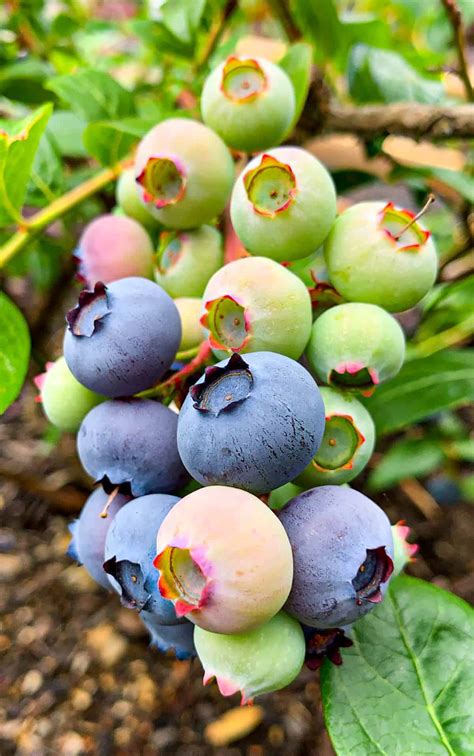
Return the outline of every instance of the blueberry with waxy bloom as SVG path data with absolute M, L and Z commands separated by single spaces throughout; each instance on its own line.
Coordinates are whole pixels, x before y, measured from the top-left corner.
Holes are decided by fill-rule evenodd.
M 160 286 L 144 278 L 131 277 L 116 281 L 106 286 L 100 282 L 96 283 L 93 291 L 84 290 L 80 293 L 78 305 L 67 313 L 67 328 L 64 340 L 64 355 L 69 369 L 79 382 L 91 390 L 112 398 L 132 395 L 152 387 L 170 367 L 178 350 L 181 338 L 181 326 L 179 314 L 173 300 Z
M 312 332 L 306 351 L 306 357 L 310 368 L 315 375 L 333 387 L 368 395 L 374 391 L 377 385 L 395 376 L 402 366 L 405 354 L 405 340 L 403 332 L 396 319 L 377 305 L 359 303 L 345 303 L 327 310 L 317 318 L 312 327 Z
M 244 353 L 270 350 L 298 360 L 305 348 L 310 336 L 312 321 L 311 301 L 306 287 L 299 278 L 274 261 L 261 257 L 249 257 L 229 263 L 215 273 L 207 284 L 203 297 L 203 314 L 201 322 L 209 334 L 211 347 L 220 359 L 232 352 Z
M 197 625 L 213 632 L 226 634 L 247 632 L 266 622 L 280 610 L 288 596 L 292 581 L 292 563 L 291 548 L 283 527 L 274 513 L 259 498 L 241 490 L 220 486 L 211 486 L 197 490 L 181 499 L 164 519 L 157 536 L 155 567 L 160 571 L 159 586 L 162 596 L 173 601 L 177 615 L 186 617 Z
M 284 612 L 279 613 L 257 629 L 233 635 L 225 635 L 207 631 L 199 627 L 195 627 L 194 640 L 197 652 L 204 669 L 203 685 L 207 685 L 215 677 L 220 692 L 224 697 L 239 692 L 241 696 L 241 704 L 251 704 L 256 696 L 279 690 L 292 682 L 300 672 L 305 658 L 305 639 L 300 624 Z
M 108 214 L 97 217 L 86 226 L 82 233 L 74 253 L 74 257 L 78 265 L 78 278 L 88 286 L 93 287 L 97 280 L 107 284 L 117 280 L 134 276 L 151 278 L 153 263 L 153 249 L 151 239 L 143 227 L 135 220 L 126 216 Z
M 349 487 L 321 486 L 305 492 L 291 500 L 278 514 L 290 541 L 294 560 L 294 577 L 291 592 L 285 607 L 286 611 L 306 625 L 324 629 L 341 627 L 352 623 L 372 610 L 383 598 L 393 571 L 393 541 L 390 523 L 384 512 L 369 498 Z
M 140 618 L 150 634 L 150 646 L 163 653 L 173 652 L 178 660 L 186 660 L 196 657 L 196 652 L 193 638 L 194 632 L 194 625 L 190 622 L 186 620 L 182 620 L 177 624 L 170 625 L 160 623 L 156 615 L 145 610 L 142 610 L 139 615 Z
M 68 555 L 84 566 L 87 571 L 94 580 L 103 587 L 110 590 L 110 584 L 103 567 L 106 536 L 115 517 L 122 508 L 130 501 L 131 497 L 117 492 L 109 495 L 100 487 L 93 491 L 85 503 L 78 518 L 69 525 L 72 538 L 67 551 Z
M 86 472 L 96 481 L 101 481 L 109 491 L 118 486 L 136 496 L 143 496 L 150 493 L 171 493 L 186 483 L 187 475 L 177 449 L 177 414 L 167 407 L 151 399 L 130 398 L 122 400 L 110 400 L 99 405 L 87 414 L 80 427 L 77 440 L 79 458 Z
M 136 181 L 139 187 L 141 200 L 147 209 L 166 227 L 179 229 L 196 227 L 209 222 L 223 211 L 229 198 L 234 178 L 234 164 L 228 148 L 217 134 L 199 122 L 186 118 L 170 118 L 153 127 L 142 139 L 137 150 L 134 169 Z
M 137 498 L 131 502 L 124 516 L 116 517 L 107 533 L 103 566 L 111 585 L 120 596 L 123 605 L 141 612 L 145 611 L 161 625 L 171 625 L 182 622 L 176 615 L 172 602 L 162 597 L 158 589 L 158 573 L 153 564 L 155 553 L 156 535 L 163 521 L 179 500 L 176 496 L 161 494 L 153 494 Z
M 320 446 L 309 465 L 296 479 L 296 484 L 307 489 L 318 485 L 347 483 L 357 476 L 365 467 L 373 452 L 375 441 L 375 426 L 367 409 L 352 395 L 331 388 L 323 387 L 321 393 L 325 408 L 326 419 L 324 435 Z
M 409 210 L 398 208 L 392 203 L 374 202 L 361 202 L 345 210 L 337 219 L 325 243 L 324 252 L 331 281 L 344 298 L 350 301 L 376 304 L 390 311 L 398 312 L 412 307 L 418 303 L 435 282 L 438 265 L 438 256 L 430 233 L 415 218 L 415 214 Z
M 224 264 L 223 240 L 218 230 L 207 224 L 196 229 L 175 232 L 165 231 L 160 235 L 159 245 L 155 260 L 154 275 L 156 282 L 166 290 L 173 298 L 182 297 L 201 297 L 210 278 Z
M 178 422 L 178 449 L 185 467 L 195 479 L 204 485 L 226 485 L 241 488 L 259 494 L 268 492 L 294 479 L 310 462 L 319 447 L 324 431 L 324 407 L 318 387 L 309 373 L 298 363 L 284 356 L 269 352 L 257 352 L 245 355 L 245 360 L 235 353 L 231 358 L 206 369 L 205 374 L 191 389 L 181 409 Z
M 307 257 L 318 248 L 327 236 L 336 216 L 336 193 L 331 177 L 323 165 L 311 153 L 296 147 L 279 147 L 253 159 L 238 178 L 233 189 L 231 201 L 231 217 L 234 229 L 248 252 L 282 262 Z
M 44 413 L 50 422 L 56 427 L 63 431 L 70 432 L 76 432 L 86 414 L 95 406 L 104 400 L 103 396 L 91 391 L 77 381 L 69 369 L 64 358 L 60 357 L 54 362 L 46 362 L 46 372 L 36 376 L 33 380 L 40 393 L 35 399 L 36 402 L 41 403 Z
M 292 84 L 286 73 L 278 66 L 263 58 L 247 58 L 231 56 L 210 73 L 204 84 L 201 97 L 201 111 L 204 122 L 218 133 L 230 148 L 246 152 L 255 152 L 274 147 L 282 141 L 291 125 L 295 112 L 295 97 Z

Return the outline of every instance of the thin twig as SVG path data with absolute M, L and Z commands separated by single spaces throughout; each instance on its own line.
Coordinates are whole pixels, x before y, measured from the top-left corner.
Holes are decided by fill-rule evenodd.
M 439 505 L 431 495 L 422 485 L 419 481 L 413 478 L 408 478 L 399 483 L 400 488 L 422 513 L 427 519 L 433 519 L 440 515 L 441 510 Z
M 206 45 L 200 58 L 195 67 L 196 73 L 198 73 L 204 68 L 217 47 L 226 28 L 227 23 L 237 6 L 237 0 L 228 0 L 219 19 L 214 25 L 209 34 Z
M 425 214 L 430 206 L 436 199 L 434 194 L 430 193 L 427 198 L 426 202 L 419 212 L 396 234 L 395 234 L 393 238 L 398 241 L 403 234 L 415 223 Z
M 293 42 L 298 40 L 301 38 L 301 34 L 293 19 L 286 0 L 268 0 L 268 3 L 273 13 L 280 21 L 289 40 Z
M 309 98 L 301 119 L 292 136 L 292 142 L 301 144 L 321 133 L 351 133 L 364 139 L 392 134 L 433 141 L 453 138 L 474 139 L 474 106 L 470 104 L 451 106 L 435 106 L 412 102 L 361 106 L 342 105 L 334 101 L 321 106 L 317 95 Z
M 458 68 L 457 73 L 463 82 L 467 98 L 469 102 L 474 102 L 474 88 L 470 79 L 466 51 L 466 40 L 462 14 L 456 0 L 442 0 L 443 5 L 447 13 L 453 32 L 453 36 L 458 58 Z
M 4 267 L 6 263 L 22 250 L 35 235 L 67 213 L 73 208 L 101 190 L 109 183 L 117 178 L 125 167 L 131 162 L 129 156 L 115 166 L 101 171 L 91 178 L 80 184 L 22 223 L 18 229 L 0 249 L 0 268 Z

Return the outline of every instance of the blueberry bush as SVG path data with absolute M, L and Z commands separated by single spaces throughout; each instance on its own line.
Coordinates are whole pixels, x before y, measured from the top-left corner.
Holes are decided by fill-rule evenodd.
M 0 59 L 0 410 L 8 419 L 27 381 L 35 380 L 53 444 L 62 434 L 76 434 L 78 456 L 92 490 L 71 529 L 68 554 L 142 619 L 154 647 L 182 659 L 200 658 L 205 684 L 215 679 L 223 697 L 239 693 L 243 704 L 293 683 L 304 665 L 319 672 L 326 727 L 337 754 L 472 754 L 473 613 L 465 601 L 431 583 L 401 573 L 417 551 L 405 523 L 391 523 L 383 505 L 398 484 L 428 519 L 451 499 L 474 503 L 474 479 L 467 466 L 474 458 L 466 408 L 474 398 L 474 358 L 469 346 L 474 327 L 472 139 L 474 135 L 474 96 L 471 72 L 474 8 L 468 0 L 291 0 L 168 0 L 139 2 L 8 2 L 1 8 Z M 68 291 L 63 340 L 46 353 L 36 345 L 38 333 L 63 290 Z

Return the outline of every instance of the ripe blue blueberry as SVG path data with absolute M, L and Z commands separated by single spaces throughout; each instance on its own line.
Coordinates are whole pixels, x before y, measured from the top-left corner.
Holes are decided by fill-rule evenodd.
M 146 279 L 130 277 L 115 281 L 106 287 L 100 282 L 95 285 L 93 292 L 83 291 L 79 296 L 79 304 L 67 314 L 68 327 L 64 338 L 64 354 L 68 367 L 78 381 L 91 390 L 108 397 L 128 396 L 149 388 L 157 383 L 173 362 L 181 340 L 181 326 L 179 314 L 171 298 L 160 286 Z
M 111 585 L 121 597 L 122 602 L 126 607 L 146 611 L 162 625 L 176 624 L 181 621 L 177 617 L 172 602 L 162 597 L 158 588 L 159 573 L 153 565 L 156 549 L 156 535 L 164 519 L 178 501 L 178 497 L 160 494 L 139 497 L 130 503 L 131 508 L 121 517 L 116 517 L 107 534 L 105 545 L 105 558 L 104 567 Z
M 151 493 L 169 493 L 178 489 L 186 482 L 186 473 L 177 451 L 177 415 L 165 406 L 153 400 L 133 398 L 121 400 L 110 400 L 99 405 L 86 415 L 79 430 L 77 440 L 79 457 L 84 468 L 96 481 L 102 481 L 108 490 L 120 485 L 123 490 L 130 490 L 133 496 L 141 496 Z
M 119 493 L 109 495 L 101 488 L 97 488 L 88 498 L 81 511 L 79 518 L 69 525 L 69 529 L 72 535 L 72 539 L 67 550 L 68 555 L 84 566 L 92 578 L 103 587 L 110 590 L 110 584 L 103 568 L 105 540 L 110 527 L 116 515 L 125 504 L 130 501 L 130 497 Z
M 390 523 L 384 512 L 373 502 L 362 494 L 348 487 L 322 486 L 303 493 L 291 500 L 278 515 L 286 531 L 292 547 L 294 562 L 294 581 L 285 609 L 306 625 L 326 629 L 350 624 L 366 614 L 383 599 L 393 568 L 393 541 Z
M 237 354 L 207 369 L 204 376 L 193 386 L 181 409 L 178 424 L 178 447 L 184 465 L 195 479 L 206 485 L 224 485 L 237 487 L 255 493 L 264 493 L 274 489 L 295 478 L 311 460 L 319 446 L 324 430 L 324 408 L 318 387 L 310 375 L 300 364 L 282 355 L 269 352 L 253 352 L 245 355 L 245 361 Z
M 194 631 L 194 624 L 184 619 L 180 621 L 180 624 L 166 625 L 159 622 L 156 615 L 146 610 L 142 610 L 139 615 L 150 634 L 150 646 L 158 650 L 163 653 L 173 651 L 178 660 L 184 660 L 192 658 L 196 656 L 196 652 L 193 639 Z

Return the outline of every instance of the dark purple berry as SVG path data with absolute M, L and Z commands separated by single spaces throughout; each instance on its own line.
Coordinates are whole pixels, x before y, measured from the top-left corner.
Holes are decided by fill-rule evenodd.
M 390 523 L 384 512 L 366 496 L 348 487 L 323 486 L 304 492 L 293 499 L 278 513 L 293 549 L 294 569 L 293 585 L 285 609 L 306 625 L 326 629 L 344 626 L 353 622 L 366 614 L 383 599 L 393 568 L 393 541 Z
M 187 476 L 177 450 L 177 414 L 154 400 L 133 398 L 121 400 L 110 400 L 99 405 L 87 414 L 80 427 L 77 439 L 79 456 L 84 469 L 97 481 L 103 481 L 108 491 L 119 485 L 124 490 L 130 490 L 134 497 L 152 493 L 169 493 L 178 489 L 185 483 Z
M 324 429 L 324 407 L 318 387 L 310 375 L 300 364 L 285 356 L 268 351 L 245 354 L 245 360 L 236 354 L 215 366 L 206 369 L 206 373 L 192 388 L 181 409 L 178 425 L 178 448 L 184 464 L 194 478 L 205 485 L 227 485 L 258 493 L 268 492 L 295 478 L 309 463 L 319 447 Z
M 67 314 L 68 327 L 64 338 L 64 354 L 68 367 L 79 382 L 91 390 L 111 398 L 131 395 L 147 389 L 157 383 L 173 362 L 181 340 L 181 326 L 179 313 L 171 298 L 161 287 L 151 281 L 141 278 L 124 278 L 105 287 L 103 283 L 97 283 L 93 291 L 82 291 L 79 297 L 79 304 Z
M 97 488 L 88 498 L 81 511 L 79 518 L 70 524 L 69 529 L 72 535 L 72 540 L 68 548 L 68 555 L 75 559 L 84 566 L 93 579 L 102 586 L 110 590 L 110 584 L 106 573 L 103 568 L 105 540 L 110 527 L 116 515 L 126 503 L 130 501 L 130 497 L 117 492 L 113 494 L 108 494 L 101 488 Z
M 121 597 L 123 606 L 140 611 L 144 610 L 162 624 L 167 625 L 185 621 L 177 618 L 173 603 L 162 597 L 158 588 L 159 574 L 153 564 L 156 551 L 156 536 L 163 520 L 179 500 L 176 496 L 154 494 L 135 499 L 131 504 L 131 509 L 126 512 L 124 517 L 117 517 L 107 535 L 105 546 L 104 568 L 111 584 Z

